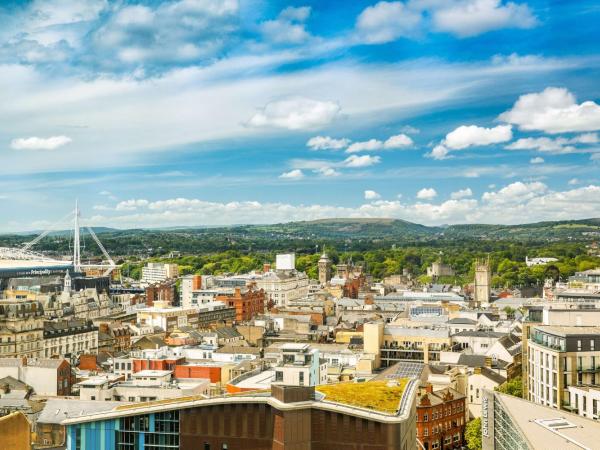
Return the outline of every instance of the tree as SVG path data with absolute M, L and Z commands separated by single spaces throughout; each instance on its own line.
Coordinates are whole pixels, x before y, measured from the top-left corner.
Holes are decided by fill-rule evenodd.
M 477 418 L 467 423 L 465 431 L 465 439 L 467 443 L 467 447 L 471 450 L 481 450 L 482 448 L 481 418 Z
M 515 377 L 515 378 L 502 384 L 495 389 L 499 392 L 518 397 L 522 397 L 522 381 L 521 377 Z

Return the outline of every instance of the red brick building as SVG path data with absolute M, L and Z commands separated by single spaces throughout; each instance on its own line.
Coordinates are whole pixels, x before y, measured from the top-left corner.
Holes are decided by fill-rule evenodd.
M 153 284 L 148 286 L 145 291 L 146 297 L 146 306 L 153 306 L 155 301 L 164 301 L 171 305 L 175 304 L 177 298 L 176 285 L 176 280 L 167 280 L 167 281 L 160 283 Z
M 460 448 L 464 445 L 465 418 L 466 410 L 466 397 L 455 390 L 450 388 L 434 391 L 431 384 L 427 384 L 418 395 L 416 408 L 417 414 L 417 438 L 426 450 L 444 450 Z
M 250 320 L 255 316 L 259 314 L 263 314 L 265 309 L 265 294 L 263 289 L 257 290 L 252 286 L 243 289 L 238 287 L 230 293 L 223 293 L 216 296 L 214 300 L 223 302 L 227 305 L 236 309 L 236 321 L 238 322 Z
M 179 358 L 175 357 L 172 358 L 143 359 L 133 359 L 133 372 L 136 373 L 143 370 L 169 370 L 174 371 L 177 365 L 184 364 L 185 360 L 184 356 Z

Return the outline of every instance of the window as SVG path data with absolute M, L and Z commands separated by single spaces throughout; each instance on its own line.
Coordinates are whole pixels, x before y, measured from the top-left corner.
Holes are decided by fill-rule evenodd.
M 428 430 L 428 428 L 425 428 L 424 431 L 424 436 L 427 437 L 429 435 Z
M 283 372 L 281 371 L 276 371 L 275 376 L 275 381 L 278 382 L 282 382 L 283 380 Z
M 204 450 L 210 450 L 210 444 L 206 442 L 204 444 Z
M 581 340 L 577 340 L 577 350 L 580 351 L 582 346 L 581 344 Z
M 428 415 L 426 412 L 423 416 L 423 420 L 424 422 L 428 422 Z
M 300 385 L 304 385 L 304 372 L 299 372 L 299 383 Z

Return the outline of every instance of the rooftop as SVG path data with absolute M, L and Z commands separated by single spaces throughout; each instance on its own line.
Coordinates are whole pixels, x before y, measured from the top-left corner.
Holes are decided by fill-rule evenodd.
M 580 416 L 563 411 L 559 411 L 527 401 L 523 399 L 500 393 L 495 393 L 496 398 L 510 415 L 513 422 L 524 434 L 531 448 L 542 449 L 580 450 L 598 448 L 598 441 L 600 437 L 600 423 Z
M 548 326 L 536 326 L 535 328 L 541 331 L 565 337 L 568 335 L 600 335 L 600 326 L 558 326 L 550 325 Z
M 399 408 L 401 400 L 409 378 L 399 378 L 401 379 L 386 381 L 374 381 L 363 383 L 356 383 L 352 382 L 317 386 L 316 391 L 325 395 L 325 401 L 329 401 L 391 414 L 395 414 Z

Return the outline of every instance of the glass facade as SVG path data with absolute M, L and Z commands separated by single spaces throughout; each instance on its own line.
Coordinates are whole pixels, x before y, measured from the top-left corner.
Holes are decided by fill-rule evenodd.
M 494 440 L 495 450 L 531 450 L 521 435 L 519 430 L 512 422 L 510 417 L 502 408 L 499 401 L 494 401 Z
M 108 420 L 68 426 L 67 437 L 67 450 L 172 450 L 179 449 L 179 410 L 158 413 L 123 417 L 115 420 Z

